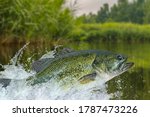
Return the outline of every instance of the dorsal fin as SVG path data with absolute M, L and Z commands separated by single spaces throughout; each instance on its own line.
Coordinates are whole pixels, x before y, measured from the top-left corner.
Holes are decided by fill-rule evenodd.
M 69 48 L 57 47 L 59 48 L 55 48 L 55 52 L 54 57 L 60 56 L 68 53 L 75 52 L 75 51 Z
M 54 52 L 55 50 L 54 58 L 45 58 L 38 60 L 33 63 L 32 64 L 32 69 L 38 73 L 39 72 L 46 68 L 49 64 L 50 62 L 51 64 L 52 60 L 56 58 L 61 56 L 62 55 L 69 53 L 74 52 L 72 49 L 68 48 L 63 48 L 57 47 L 59 48 L 55 48 Z

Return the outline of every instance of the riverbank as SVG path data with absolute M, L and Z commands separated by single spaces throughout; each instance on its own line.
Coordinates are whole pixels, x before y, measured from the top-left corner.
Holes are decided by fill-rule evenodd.
M 81 23 L 77 25 L 76 25 L 73 30 L 70 30 L 70 32 L 67 36 L 67 38 L 54 39 L 50 38 L 41 38 L 35 37 L 31 38 L 21 37 L 15 37 L 11 35 L 7 35 L 3 36 L 0 37 L 0 44 L 13 44 L 30 42 L 38 44 L 39 43 L 47 43 L 48 41 L 52 43 L 52 42 L 56 43 L 60 42 L 60 43 L 68 41 L 93 41 L 112 42 L 150 42 L 150 25 L 146 24 L 140 25 L 141 24 L 125 23 L 105 23 L 101 24 L 99 23 L 93 24 L 89 24 Z
M 101 24 L 95 23 L 97 24 L 81 24 L 76 27 L 73 31 L 71 35 L 71 39 L 75 40 L 86 41 L 91 41 L 95 40 L 106 41 L 117 42 L 122 41 L 135 42 L 150 41 L 150 25 L 144 25 L 129 23 L 105 23 Z

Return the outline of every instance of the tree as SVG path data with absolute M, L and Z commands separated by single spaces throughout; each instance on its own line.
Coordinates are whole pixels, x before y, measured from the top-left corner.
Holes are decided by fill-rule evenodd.
M 130 2 L 127 0 L 118 0 L 118 3 L 113 5 L 110 9 L 108 4 L 104 4 L 97 13 L 96 15 L 91 14 L 83 16 L 84 18 L 84 22 L 86 22 L 87 23 L 97 21 L 95 22 L 102 23 L 110 21 L 119 22 L 129 22 L 141 24 L 145 21 L 146 22 L 150 22 L 150 0 L 147 0 L 146 4 L 145 1 L 146 0 L 135 0 L 131 2 Z M 95 17 L 95 20 L 94 19 Z
M 130 11 L 129 16 L 131 20 L 131 22 L 142 24 L 143 23 L 144 11 L 144 2 L 145 4 L 144 0 L 135 0 L 134 2 L 130 4 L 130 6 L 129 13 Z
M 110 17 L 113 21 L 120 22 L 126 22 L 141 23 L 139 24 L 143 23 L 144 12 L 143 10 L 144 0 L 135 0 L 131 2 L 130 2 L 127 0 L 118 0 L 118 4 L 113 6 L 111 9 L 110 13 Z
M 126 22 L 130 20 L 129 17 L 128 11 L 129 13 L 128 8 L 129 10 L 129 4 L 128 0 L 118 0 L 118 4 L 113 6 L 111 9 L 110 16 L 110 17 L 113 21 L 122 22 L 120 21 Z
M 87 14 L 89 15 L 84 14 L 81 16 L 77 18 L 77 22 L 80 21 L 78 22 L 91 23 L 95 23 L 96 21 L 95 22 L 96 17 L 95 19 L 96 15 L 92 13 Z
M 103 7 L 102 6 L 98 12 L 97 11 L 96 22 L 102 22 L 100 23 L 106 22 L 109 17 L 109 5 L 108 4 L 104 4 Z
M 150 11 L 149 13 L 150 9 L 150 0 L 145 0 L 144 9 L 144 18 L 143 16 L 144 23 L 150 23 Z

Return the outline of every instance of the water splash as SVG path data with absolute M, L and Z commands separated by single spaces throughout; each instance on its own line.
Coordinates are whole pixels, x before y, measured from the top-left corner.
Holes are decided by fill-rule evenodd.
M 20 64 L 18 63 L 21 57 L 22 57 L 23 51 L 24 49 L 25 51 L 25 48 L 30 44 L 28 43 L 24 45 L 15 55 L 10 61 L 11 64 L 13 65 L 17 65 L 17 63 Z
M 19 61 L 20 60 L 23 53 L 23 51 L 28 45 L 27 43 L 26 45 L 22 47 L 10 61 L 11 64 L 5 65 L 3 65 L 4 71 L 0 71 L 0 79 L 4 78 L 8 79 L 12 79 L 11 80 L 10 84 L 6 87 L 3 87 L 0 83 L 0 99 L 12 99 L 16 100 L 21 99 L 30 99 L 34 100 L 37 99 L 41 99 L 46 100 L 51 99 L 56 100 L 65 99 L 95 99 L 93 100 L 102 99 L 109 99 L 113 96 L 112 95 L 107 93 L 107 86 L 97 75 L 96 81 L 93 82 L 89 84 L 83 85 L 77 84 L 79 83 L 72 85 L 68 90 L 64 90 L 54 81 L 56 80 L 52 80 L 46 83 L 38 85 L 32 86 L 27 86 L 25 80 L 27 78 L 30 76 L 35 75 L 35 72 L 31 70 L 27 71 L 26 71 L 24 67 Z M 55 52 L 53 51 L 51 51 L 41 57 L 42 58 L 52 58 L 55 56 L 53 56 Z
M 15 55 L 10 61 L 11 62 L 7 65 L 1 65 L 4 70 L 5 71 L 0 71 L 0 79 L 24 79 L 32 75 L 33 74 L 35 73 L 33 71 L 29 72 L 25 71 L 24 67 L 21 63 L 20 65 L 20 60 L 22 56 L 23 52 L 25 49 L 29 44 L 30 43 L 28 43 L 24 45 Z

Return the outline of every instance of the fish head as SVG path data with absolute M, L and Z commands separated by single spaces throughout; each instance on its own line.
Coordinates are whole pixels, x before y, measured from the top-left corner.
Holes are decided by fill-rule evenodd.
M 106 53 L 108 52 L 101 54 L 99 54 L 97 55 L 92 65 L 93 65 L 93 66 L 96 70 L 96 71 L 99 75 L 104 74 L 110 77 L 106 80 L 109 80 L 116 76 L 117 76 L 123 73 L 133 66 L 135 64 L 132 62 L 127 62 L 128 57 L 125 56 L 121 54 L 115 54 L 110 52 Z

